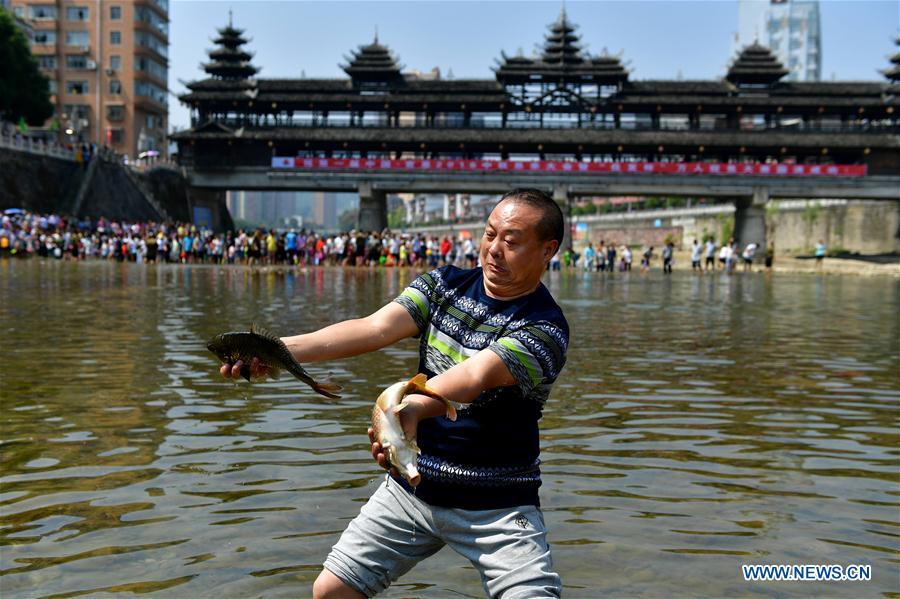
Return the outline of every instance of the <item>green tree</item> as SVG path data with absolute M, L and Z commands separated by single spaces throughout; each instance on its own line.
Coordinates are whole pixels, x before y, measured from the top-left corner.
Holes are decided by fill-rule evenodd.
M 27 39 L 8 11 L 0 8 L 0 117 L 13 122 L 23 119 L 31 126 L 40 126 L 53 114 L 54 108 L 49 98 L 49 81 L 40 73 L 37 61 L 32 54 Z
M 405 207 L 401 205 L 388 213 L 388 228 L 393 229 L 402 229 L 406 224 L 406 211 Z

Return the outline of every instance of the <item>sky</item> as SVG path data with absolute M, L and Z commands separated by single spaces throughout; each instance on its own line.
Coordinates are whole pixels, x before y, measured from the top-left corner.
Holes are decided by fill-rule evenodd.
M 437 65 L 445 77 L 451 71 L 454 78 L 491 78 L 500 52 L 532 54 L 541 44 L 548 25 L 555 21 L 563 4 L 559 1 L 380 1 L 170 0 L 169 89 L 177 96 L 187 91 L 183 82 L 206 78 L 199 64 L 205 61 L 217 28 L 227 25 L 229 9 L 233 11 L 233 21 L 252 41 L 245 47 L 255 54 L 252 63 L 261 69 L 258 78 L 346 78 L 340 67 L 352 50 L 373 40 L 377 28 L 378 40 L 390 48 L 406 68 L 428 71 Z M 738 0 L 643 0 L 567 1 L 564 6 L 588 54 L 620 53 L 632 79 L 715 79 L 723 76 L 733 55 L 733 40 L 738 28 Z M 896 0 L 819 0 L 822 28 L 823 80 L 884 80 L 878 70 L 888 67 L 888 56 L 897 50 L 892 40 L 900 34 L 900 3 Z M 170 94 L 170 128 L 179 129 L 189 127 L 189 112 Z

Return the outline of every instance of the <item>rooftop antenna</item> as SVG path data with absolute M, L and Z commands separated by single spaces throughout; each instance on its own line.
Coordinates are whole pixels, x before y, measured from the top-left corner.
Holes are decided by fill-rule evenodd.
M 230 29 L 233 25 L 233 21 L 232 16 L 233 18 L 232 10 L 230 7 L 228 12 L 229 16 L 229 21 L 228 23 Z
M 374 43 L 377 44 L 378 44 L 378 27 L 379 26 L 375 25 L 374 38 Z

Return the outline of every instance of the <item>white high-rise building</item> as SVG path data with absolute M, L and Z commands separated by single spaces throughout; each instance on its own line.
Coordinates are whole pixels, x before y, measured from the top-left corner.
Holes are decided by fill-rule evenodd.
M 736 56 L 741 49 L 756 42 L 769 47 L 789 72 L 785 79 L 789 81 L 817 81 L 821 79 L 821 26 L 818 0 L 739 0 L 739 26 L 735 41 L 734 55 Z

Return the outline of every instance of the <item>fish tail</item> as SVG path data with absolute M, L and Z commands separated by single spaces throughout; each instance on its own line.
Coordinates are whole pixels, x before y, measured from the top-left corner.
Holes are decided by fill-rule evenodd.
M 342 386 L 334 383 L 314 383 L 312 386 L 313 390 L 322 395 L 332 399 L 340 399 L 342 396 L 335 394 L 341 390 L 342 390 Z
M 457 420 L 457 413 L 455 408 L 449 400 L 439 393 L 426 385 L 427 377 L 424 373 L 419 373 L 412 378 L 408 383 L 408 392 L 416 392 L 433 398 L 441 401 L 445 404 L 446 410 L 446 416 L 452 421 Z

